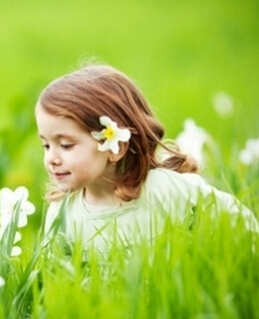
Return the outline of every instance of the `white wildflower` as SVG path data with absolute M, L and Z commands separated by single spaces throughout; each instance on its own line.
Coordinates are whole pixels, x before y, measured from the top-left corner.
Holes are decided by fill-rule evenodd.
M 18 222 L 17 226 L 20 228 L 25 226 L 27 223 L 27 215 L 33 214 L 35 211 L 35 206 L 27 200 L 29 193 L 25 187 L 21 186 L 14 191 L 13 191 L 8 188 L 2 188 L 0 191 L 0 240 L 6 228 L 12 221 L 13 215 L 18 208 L 19 211 Z
M 18 246 L 14 246 L 12 247 L 11 256 L 14 257 L 18 256 L 22 253 L 22 249 Z M 15 236 L 13 244 L 15 244 L 19 241 L 21 240 L 21 235 L 18 231 L 17 233 L 16 231 Z
M 5 280 L 1 275 L 0 277 L 0 287 L 4 286 L 5 284 Z
M 91 134 L 95 139 L 100 140 L 105 140 L 103 144 L 98 143 L 98 150 L 104 152 L 110 150 L 115 154 L 118 154 L 119 150 L 119 142 L 125 142 L 129 140 L 131 135 L 130 131 L 126 128 L 122 129 L 118 128 L 117 123 L 113 121 L 107 116 L 101 116 L 100 119 L 100 124 L 101 124 L 107 128 L 104 129 L 100 132 L 91 132 Z
M 259 138 L 257 139 L 249 139 L 247 140 L 246 145 L 244 149 L 240 151 L 239 155 L 239 159 L 243 164 L 247 165 L 251 165 L 252 163 L 259 162 Z
M 218 92 L 214 97 L 212 102 L 213 104 L 213 106 L 218 115 L 222 117 L 229 117 L 233 114 L 234 110 L 234 105 L 232 97 L 227 94 L 228 93 L 222 92 Z
M 12 248 L 11 255 L 12 257 L 16 257 L 20 255 L 21 255 L 22 251 L 22 249 L 18 246 L 13 246 Z
M 209 140 L 209 135 L 206 131 L 206 130 L 200 127 L 198 127 L 193 119 L 186 119 L 184 123 L 184 131 L 179 134 L 176 138 L 175 140 L 178 145 L 183 152 L 191 154 L 197 161 L 200 165 L 202 165 L 204 160 L 203 159 L 203 147 L 205 143 Z

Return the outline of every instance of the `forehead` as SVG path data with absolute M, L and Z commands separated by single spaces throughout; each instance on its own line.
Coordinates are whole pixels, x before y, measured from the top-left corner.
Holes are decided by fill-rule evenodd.
M 43 137 L 52 136 L 76 136 L 79 134 L 89 134 L 86 129 L 85 129 L 78 123 L 74 119 L 67 117 L 54 115 L 50 114 L 47 112 L 41 107 L 36 107 L 35 116 L 39 134 L 39 136 Z

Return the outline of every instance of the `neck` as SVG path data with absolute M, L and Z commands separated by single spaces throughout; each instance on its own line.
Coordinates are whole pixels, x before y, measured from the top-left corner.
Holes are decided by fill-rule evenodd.
M 94 205 L 113 206 L 119 203 L 120 201 L 118 197 L 116 195 L 114 190 L 114 186 L 110 187 L 112 188 L 106 189 L 99 189 L 101 188 L 96 189 L 90 188 L 86 188 L 84 191 L 84 197 L 87 203 Z
M 103 175 L 93 183 L 87 186 L 84 190 L 84 197 L 87 203 L 94 205 L 97 205 L 112 206 L 119 203 L 120 202 L 118 197 L 116 196 L 115 191 L 115 181 L 114 183 L 115 170 L 114 166 L 109 163 L 108 164 L 107 169 Z

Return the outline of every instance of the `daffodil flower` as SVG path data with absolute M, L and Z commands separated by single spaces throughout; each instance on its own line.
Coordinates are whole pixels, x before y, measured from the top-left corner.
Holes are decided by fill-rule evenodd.
M 218 92 L 214 97 L 212 103 L 213 101 L 213 105 L 214 109 L 216 112 L 220 117 L 225 118 L 232 116 L 234 113 L 234 104 L 233 99 L 231 96 L 224 92 Z
M 1 275 L 0 277 L 0 287 L 4 286 L 5 284 L 5 280 Z
M 110 150 L 115 154 L 118 154 L 119 150 L 119 142 L 125 142 L 129 140 L 131 135 L 130 131 L 126 128 L 122 129 L 118 128 L 117 123 L 113 121 L 107 116 L 101 116 L 100 119 L 100 124 L 101 124 L 106 127 L 101 132 L 97 132 L 95 131 L 91 132 L 92 137 L 93 137 L 98 140 L 104 140 L 103 144 L 98 143 L 98 150 L 104 152 Z
M 14 257 L 19 256 L 21 254 L 22 250 L 19 246 L 14 246 L 12 247 L 11 256 Z M 17 233 L 16 231 L 14 240 L 13 244 L 14 244 L 21 240 L 21 235 L 18 231 Z
M 27 200 L 29 193 L 25 187 L 21 186 L 14 191 L 13 191 L 8 188 L 2 188 L 0 191 L 0 240 L 6 228 L 12 221 L 13 215 L 18 208 L 19 211 L 18 221 L 17 225 L 19 228 L 24 227 L 27 223 L 27 215 L 33 214 L 35 211 L 35 206 Z
M 191 154 L 197 161 L 200 165 L 203 165 L 204 158 L 202 157 L 204 156 L 203 151 L 203 146 L 210 140 L 209 135 L 203 128 L 197 126 L 194 120 L 192 119 L 187 119 L 184 123 L 184 131 L 183 131 L 177 136 L 175 140 L 179 146 L 182 151 Z
M 259 138 L 257 139 L 249 139 L 247 140 L 246 145 L 244 149 L 240 151 L 239 156 L 239 158 L 242 163 L 246 165 L 250 165 L 259 161 Z

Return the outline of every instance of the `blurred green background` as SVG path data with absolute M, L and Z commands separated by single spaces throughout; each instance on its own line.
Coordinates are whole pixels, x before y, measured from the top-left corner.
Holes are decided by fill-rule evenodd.
M 259 137 L 259 89 L 259 0 L 253 0 L 181 0 L 97 0 L 93 1 L 83 0 L 21 0 L 17 1 L 3 0 L 1 4 L 0 17 L 0 73 L 0 186 L 14 188 L 22 184 L 29 188 L 31 200 L 38 206 L 39 216 L 45 188 L 46 175 L 42 165 L 42 151 L 37 136 L 34 120 L 34 106 L 38 95 L 49 81 L 78 67 L 86 60 L 92 57 L 112 65 L 128 74 L 136 81 L 153 107 L 155 113 L 167 128 L 167 137 L 174 138 L 182 129 L 184 120 L 188 117 L 193 118 L 197 124 L 208 130 L 222 148 L 226 158 L 232 145 L 242 148 L 249 137 Z M 213 109 L 213 99 L 218 92 L 225 92 L 233 99 L 234 111 L 233 116 L 222 118 Z

